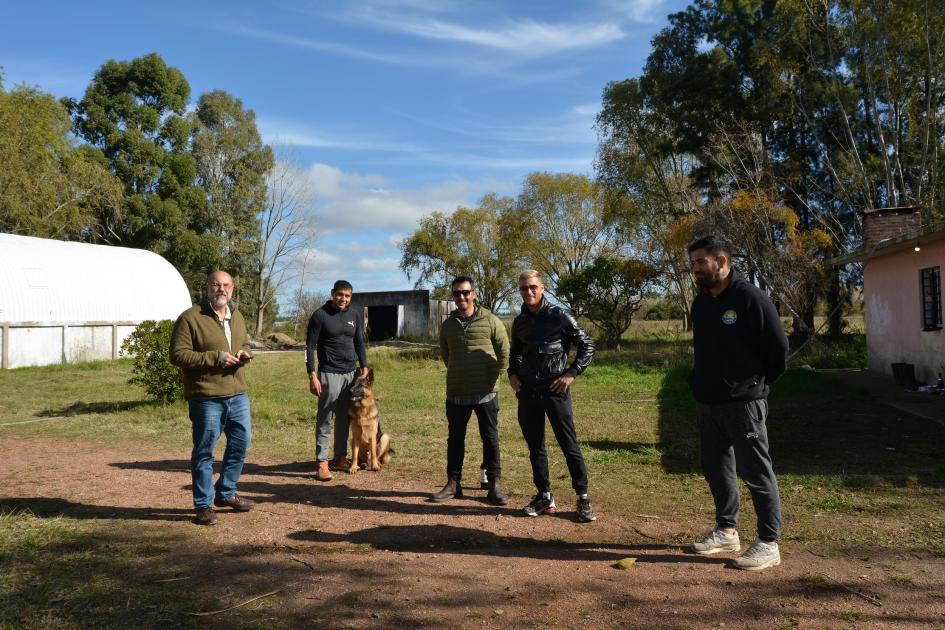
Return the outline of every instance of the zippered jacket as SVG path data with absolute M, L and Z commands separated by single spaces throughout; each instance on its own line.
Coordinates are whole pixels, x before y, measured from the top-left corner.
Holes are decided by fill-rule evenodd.
M 240 350 L 251 351 L 244 318 L 238 310 L 231 308 L 230 328 L 232 347 L 228 345 L 223 325 L 206 299 L 201 304 L 195 305 L 183 312 L 178 318 L 173 329 L 170 352 L 171 363 L 181 368 L 185 399 L 231 396 L 246 392 L 247 387 L 242 366 L 223 367 L 218 363 L 223 351 L 236 355 Z
M 512 327 L 510 361 L 508 375 L 517 375 L 524 386 L 547 385 L 569 370 L 579 376 L 591 362 L 595 349 L 594 343 L 569 312 L 558 306 L 551 304 L 543 298 L 539 309 L 533 313 L 523 304 L 521 312 L 515 319 Z M 568 355 L 572 346 L 577 348 L 575 358 L 568 367 L 567 363 Z
M 505 327 L 499 318 L 489 310 L 478 305 L 474 313 L 464 327 L 459 311 L 453 311 L 441 325 L 439 337 L 442 360 L 447 367 L 447 397 L 474 395 L 485 395 L 498 390 L 497 386 L 499 374 L 507 368 L 509 357 L 509 342 Z
M 699 402 L 712 404 L 733 401 L 749 401 L 767 398 L 769 387 L 785 370 L 788 341 L 780 318 L 770 298 L 733 267 L 731 284 L 716 297 L 704 291 L 697 295 L 692 306 L 694 365 L 688 380 L 694 398 Z

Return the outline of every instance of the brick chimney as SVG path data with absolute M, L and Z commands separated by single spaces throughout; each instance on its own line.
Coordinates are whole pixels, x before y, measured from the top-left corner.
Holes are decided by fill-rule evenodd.
M 912 206 L 890 208 L 878 208 L 864 211 L 863 236 L 863 248 L 868 249 L 884 241 L 896 238 L 901 235 L 918 231 L 921 227 L 921 215 L 920 208 Z

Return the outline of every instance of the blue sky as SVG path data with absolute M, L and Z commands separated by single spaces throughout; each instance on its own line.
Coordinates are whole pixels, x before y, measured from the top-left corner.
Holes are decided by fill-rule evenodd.
M 666 24 L 666 15 L 686 7 L 681 0 L 602 0 L 579 2 L 498 2 L 423 0 L 383 0 L 304 2 L 44 2 L 10 2 L 0 25 L 0 60 L 7 87 L 24 82 L 59 96 L 80 97 L 95 71 L 108 59 L 128 60 L 154 51 L 183 72 L 192 87 L 192 101 L 207 90 L 224 89 L 255 111 L 262 136 L 281 155 L 292 156 L 316 190 L 314 209 L 319 235 L 306 288 L 325 292 L 336 278 L 347 278 L 361 291 L 411 288 L 412 283 L 399 269 L 398 241 L 416 230 L 419 218 L 434 211 L 451 212 L 458 206 L 472 206 L 487 192 L 515 196 L 527 174 L 533 171 L 592 173 L 597 140 L 593 125 L 605 84 L 640 74 L 653 35 Z

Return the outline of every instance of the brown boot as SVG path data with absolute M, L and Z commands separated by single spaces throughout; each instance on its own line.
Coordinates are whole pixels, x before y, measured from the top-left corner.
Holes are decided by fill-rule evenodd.
M 508 498 L 501 490 L 499 477 L 490 476 L 488 480 L 488 487 L 487 501 L 491 504 L 500 506 L 508 504 Z
M 318 468 L 315 479 L 319 481 L 326 482 L 332 480 L 333 476 L 329 470 L 329 466 L 327 460 L 322 460 L 318 462 Z
M 430 500 L 433 502 L 444 502 L 454 498 L 461 498 L 463 497 L 459 479 L 450 477 L 445 486 L 439 491 L 431 495 Z

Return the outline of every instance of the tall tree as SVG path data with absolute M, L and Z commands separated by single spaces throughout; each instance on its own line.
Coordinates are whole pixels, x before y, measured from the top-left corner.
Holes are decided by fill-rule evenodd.
M 433 285 L 441 297 L 445 297 L 451 280 L 457 275 L 470 275 L 476 279 L 479 301 L 487 308 L 494 311 L 510 306 L 514 295 L 513 282 L 520 267 L 519 244 L 526 225 L 524 215 L 516 206 L 515 199 L 488 194 L 480 202 L 477 208 L 459 208 L 449 216 L 435 211 L 421 220 L 419 229 L 401 243 L 402 258 L 400 268 L 409 275 L 417 274 L 416 287 Z
M 189 150 L 190 124 L 184 116 L 190 93 L 189 85 L 180 70 L 167 66 L 159 55 L 152 53 L 130 61 L 108 61 L 96 72 L 81 101 L 67 100 L 77 135 L 104 154 L 111 169 L 123 184 L 125 196 L 123 221 L 115 228 L 111 243 L 150 249 L 166 257 L 184 276 L 194 296 L 200 295 L 206 275 L 219 262 L 220 242 L 216 235 L 194 231 L 191 218 L 206 205 L 206 193 L 196 185 L 196 163 Z
M 53 96 L 25 86 L 19 86 L 6 93 L 0 81 L 0 209 L 0 231 L 65 240 L 101 241 L 121 213 L 121 186 L 93 148 L 76 146 L 69 134 L 71 126 L 68 111 Z
M 197 183 L 205 192 L 207 201 L 190 219 L 190 226 L 195 232 L 214 234 L 220 242 L 221 263 L 235 278 L 240 278 L 256 268 L 260 243 L 260 226 L 259 217 L 267 203 L 267 176 L 272 170 L 274 163 L 273 151 L 263 143 L 256 126 L 254 112 L 243 108 L 242 102 L 224 91 L 219 90 L 201 94 L 194 112 L 188 116 L 191 127 L 191 152 L 195 160 Z
M 315 192 L 308 177 L 288 159 L 277 160 L 267 180 L 268 190 L 266 200 L 257 217 L 260 229 L 254 272 L 252 276 L 252 296 L 251 301 L 254 311 L 254 330 L 256 336 L 260 336 L 265 326 L 266 313 L 276 306 L 275 297 L 292 277 L 294 270 L 298 270 L 298 257 L 313 248 L 316 234 L 312 205 Z M 304 261 L 301 270 L 304 274 Z
M 528 223 L 528 229 L 518 236 L 524 260 L 541 273 L 551 295 L 571 306 L 567 296 L 560 293 L 557 286 L 561 278 L 589 265 L 599 256 L 612 256 L 620 253 L 624 243 L 616 226 L 607 216 L 607 200 L 604 188 L 585 176 L 567 173 L 555 174 L 535 171 L 526 178 L 517 202 Z

